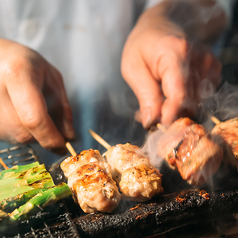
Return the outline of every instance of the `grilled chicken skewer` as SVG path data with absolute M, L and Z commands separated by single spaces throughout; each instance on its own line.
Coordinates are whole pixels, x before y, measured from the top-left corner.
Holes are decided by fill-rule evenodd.
M 223 140 L 223 144 L 224 150 L 226 161 L 223 161 L 234 166 L 237 166 L 238 158 L 238 118 L 234 118 L 226 121 L 225 122 L 221 122 L 217 119 L 215 120 L 213 116 L 213 121 L 216 125 L 213 129 L 211 133 L 214 135 L 219 135 Z
M 113 177 L 118 184 L 123 195 L 132 200 L 139 201 L 143 202 L 149 200 L 154 196 L 164 191 L 161 185 L 162 180 L 161 179 L 162 176 L 156 168 L 152 165 L 150 163 L 149 159 L 138 153 L 139 147 L 127 143 L 125 144 L 118 144 L 115 146 L 111 147 L 102 155 L 106 157 L 107 162 L 113 167 L 112 173 Z
M 104 158 L 101 155 L 98 150 L 88 149 L 90 150 L 85 150 L 76 156 L 71 156 L 67 158 L 62 162 L 60 166 L 68 180 L 68 184 L 71 189 L 75 202 L 77 202 L 85 213 L 93 213 L 98 211 L 107 213 L 111 213 L 118 205 L 121 199 L 121 195 L 118 190 L 116 183 L 112 178 L 110 170 L 111 170 L 110 166 L 106 163 Z
M 173 169 L 177 169 L 180 173 L 182 178 L 190 184 L 199 186 L 203 184 L 219 169 L 223 156 L 223 152 L 219 139 L 216 135 L 208 134 L 203 126 L 196 123 L 188 118 L 180 118 L 172 124 L 169 128 L 160 138 L 158 142 L 158 156 L 164 158 Z
M 150 199 L 154 196 L 164 191 L 161 185 L 161 178 L 162 176 L 156 168 L 152 165 L 150 163 L 149 159 L 138 153 L 139 147 L 132 145 L 128 143 L 124 144 L 118 144 L 115 146 L 111 146 L 107 143 L 100 137 L 94 132 L 90 130 L 91 135 L 100 143 L 102 143 L 108 149 L 103 155 L 112 168 L 112 175 L 114 180 L 116 181 L 120 188 L 120 190 L 125 197 L 131 200 L 138 201 L 146 201 Z

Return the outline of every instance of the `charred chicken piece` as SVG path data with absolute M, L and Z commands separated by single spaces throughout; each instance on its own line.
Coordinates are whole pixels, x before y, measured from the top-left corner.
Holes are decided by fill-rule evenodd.
M 224 157 L 228 161 L 223 161 L 235 166 L 237 166 L 238 154 L 238 118 L 234 118 L 232 119 L 231 119 L 216 125 L 213 129 L 211 133 L 214 135 L 219 135 L 223 140 L 223 144 L 225 156 Z
M 121 199 L 121 195 L 118 190 L 116 183 L 112 178 L 110 171 L 111 170 L 110 165 L 107 164 L 104 159 L 101 155 L 98 150 L 88 149 L 90 150 L 85 150 L 75 157 L 73 156 L 67 158 L 62 162 L 60 166 L 68 180 L 68 184 L 72 191 L 73 197 L 74 199 L 80 206 L 85 213 L 93 213 L 98 211 L 107 213 L 111 213 L 118 205 Z
M 177 168 L 177 164 L 176 160 L 178 157 L 182 160 L 196 145 L 197 141 L 203 136 L 207 134 L 206 133 L 203 127 L 198 125 L 193 121 L 188 118 L 180 118 L 173 123 L 169 128 L 160 138 L 158 144 L 158 156 L 164 158 L 173 169 Z
M 162 176 L 159 172 L 155 167 L 151 165 L 149 159 L 138 153 L 139 147 L 128 143 L 125 144 L 118 144 L 115 146 L 109 148 L 108 151 L 103 154 L 106 158 L 107 162 L 112 166 L 112 175 L 115 181 L 119 184 L 120 190 L 125 197 L 132 200 L 139 201 L 146 201 L 150 199 L 154 196 L 164 191 L 161 185 L 161 178 Z
M 223 156 L 223 152 L 222 148 L 219 144 L 215 142 L 215 138 L 210 135 L 208 135 L 201 138 L 193 149 L 188 156 L 184 157 L 182 161 L 178 155 L 177 164 L 178 170 L 185 181 L 186 179 L 188 183 L 194 185 L 202 185 L 212 177 L 218 170 L 221 164 Z
M 219 168 L 223 157 L 223 152 L 222 148 L 217 141 L 215 136 L 208 134 L 203 126 L 196 123 L 188 118 L 180 118 L 172 124 L 168 130 L 160 138 L 158 144 L 158 155 L 166 160 L 172 168 L 176 168 L 180 173 L 182 178 L 190 184 L 195 185 L 201 185 L 205 183 Z

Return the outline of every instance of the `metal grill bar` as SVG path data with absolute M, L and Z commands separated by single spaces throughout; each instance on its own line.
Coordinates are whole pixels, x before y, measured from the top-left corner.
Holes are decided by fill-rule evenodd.
M 31 225 L 31 228 L 29 232 L 24 234 L 22 237 L 50 237 L 48 238 L 57 237 L 57 238 L 61 237 L 80 238 L 80 236 L 71 214 L 68 208 L 66 203 L 65 205 L 65 201 L 63 201 L 55 205 L 56 210 L 57 209 L 61 209 L 57 212 L 56 211 L 57 216 L 53 216 L 51 213 L 51 218 L 42 216 L 40 220 L 33 225 Z
M 8 167 L 11 167 L 15 165 L 25 165 L 23 164 L 39 161 L 39 159 L 34 150 L 28 145 L 17 145 L 19 146 L 15 146 L 1 150 L 0 151 L 0 157 L 3 161 Z M 0 163 L 0 171 L 4 170 L 4 168 Z
M 51 238 L 56 237 L 66 237 L 79 238 L 80 236 L 75 225 L 73 221 L 72 216 L 67 206 L 64 202 L 54 204 L 54 211 L 50 210 L 51 208 L 45 210 L 39 213 L 34 217 L 25 222 L 19 224 L 15 229 L 15 235 L 14 230 L 9 233 L 2 236 L 0 232 L 0 237 L 6 238 L 11 237 L 17 238 L 30 237 L 42 237 L 42 236 Z M 20 145 L 16 146 L 0 150 L 0 157 L 6 165 L 10 168 L 15 165 L 23 165 L 27 163 L 40 162 L 38 157 L 32 147 L 28 145 Z M 4 168 L 0 163 L 0 172 L 4 170 Z

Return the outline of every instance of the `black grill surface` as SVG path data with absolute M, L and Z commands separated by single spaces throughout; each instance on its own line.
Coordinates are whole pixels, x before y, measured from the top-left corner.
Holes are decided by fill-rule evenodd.
M 195 237 L 193 238 L 212 237 L 228 237 L 227 235 L 238 232 L 238 224 L 237 220 L 238 214 L 238 179 L 237 170 L 223 166 L 214 177 L 212 182 L 205 188 L 195 189 L 187 185 L 179 176 L 175 171 L 171 171 L 165 164 L 161 169 L 163 176 L 163 186 L 165 189 L 165 194 L 161 195 L 146 203 L 139 203 L 122 200 L 119 206 L 113 214 L 85 214 L 73 200 L 71 197 L 60 201 L 53 205 L 48 207 L 26 220 L 14 225 L 6 225 L 6 229 L 0 234 L 0 237 L 89 237 L 155 237 L 168 238 L 173 237 L 180 238 Z M 13 147 L 0 152 L 0 156 L 9 167 L 13 164 L 37 161 L 38 159 L 31 147 Z M 56 183 L 66 181 L 59 167 L 59 163 L 48 168 L 52 175 Z

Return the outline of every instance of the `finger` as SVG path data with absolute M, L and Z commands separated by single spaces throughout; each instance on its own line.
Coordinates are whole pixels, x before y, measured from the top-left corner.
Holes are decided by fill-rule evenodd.
M 41 81 L 40 77 L 44 77 L 41 72 L 36 72 L 30 67 L 26 67 L 26 70 L 18 70 L 20 71 L 13 70 L 14 73 L 8 72 L 6 83 L 7 90 L 17 114 L 22 124 L 26 130 L 34 136 L 34 137 L 44 148 L 52 150 L 57 150 L 60 148 L 65 148 L 65 143 L 64 139 L 56 127 L 49 115 L 47 111 L 47 107 L 43 95 L 39 86 Z
M 1 95 L 0 114 L 1 114 L 0 121 L 0 139 L 8 142 L 12 144 L 33 142 L 34 140 L 33 136 L 24 128 L 20 121 L 18 116 L 8 95 L 5 90 L 0 90 Z
M 162 112 L 161 121 L 163 125 L 169 126 L 173 121 L 177 119 L 180 114 L 180 112 L 186 108 L 189 108 L 188 93 L 189 89 L 188 88 L 188 82 L 189 84 L 188 77 L 189 73 L 188 71 L 188 67 L 184 60 L 180 58 L 173 54 L 171 55 L 167 55 L 162 58 L 160 64 L 158 68 L 159 74 L 161 78 L 162 84 L 163 92 L 166 98 L 162 108 Z
M 122 61 L 122 73 L 124 78 L 127 82 L 134 92 L 138 100 L 140 108 L 140 119 L 144 128 L 148 129 L 152 124 L 160 120 L 161 112 L 161 108 L 163 101 L 163 95 L 159 84 L 153 77 L 145 64 L 139 55 L 137 57 L 133 57 L 133 59 L 127 59 L 126 64 Z M 131 54 L 135 56 L 137 54 Z
M 63 81 L 63 79 L 60 73 L 52 66 L 48 72 L 45 86 L 45 90 L 47 95 L 51 115 L 55 122 L 56 122 L 59 129 L 63 135 L 67 140 L 73 140 L 75 137 L 75 133 L 73 127 L 73 121 L 72 112 L 66 93 Z

